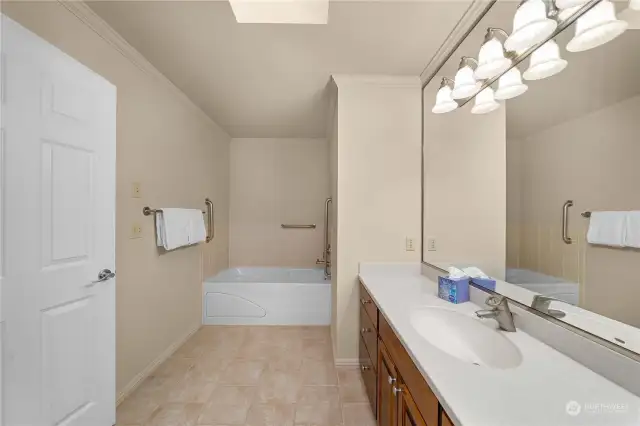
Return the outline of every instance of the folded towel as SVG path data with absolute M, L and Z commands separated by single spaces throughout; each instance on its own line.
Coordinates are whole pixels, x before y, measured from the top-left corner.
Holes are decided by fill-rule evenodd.
M 592 212 L 587 235 L 587 241 L 592 244 L 620 247 L 624 246 L 624 238 L 627 219 L 627 212 L 602 211 Z
M 172 250 L 184 246 L 198 243 L 205 240 L 206 236 L 206 231 L 204 227 L 204 221 L 201 210 L 170 208 L 161 208 L 162 212 L 156 213 L 156 223 L 157 245 L 167 250 Z
M 624 246 L 636 248 L 640 248 L 640 211 L 631 211 L 627 213 L 626 229 L 624 239 Z

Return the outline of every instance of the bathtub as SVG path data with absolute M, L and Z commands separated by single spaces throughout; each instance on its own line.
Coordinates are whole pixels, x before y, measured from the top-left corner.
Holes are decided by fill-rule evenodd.
M 203 287 L 203 325 L 329 325 L 331 320 L 331 282 L 324 279 L 323 269 L 304 269 L 257 267 L 242 267 L 224 270 L 217 275 L 205 280 Z

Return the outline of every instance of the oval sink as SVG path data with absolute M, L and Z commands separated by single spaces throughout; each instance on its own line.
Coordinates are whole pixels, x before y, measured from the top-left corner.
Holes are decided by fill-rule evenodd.
M 411 312 L 411 322 L 414 328 L 431 344 L 450 355 L 468 363 L 500 369 L 514 368 L 521 364 L 522 358 L 520 350 L 500 331 L 496 327 L 494 321 L 485 321 L 447 309 L 439 308 L 422 308 Z

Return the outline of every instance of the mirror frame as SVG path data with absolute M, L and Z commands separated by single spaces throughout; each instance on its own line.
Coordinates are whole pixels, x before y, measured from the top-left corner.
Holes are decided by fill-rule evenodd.
M 423 81 L 421 91 L 421 184 L 421 232 L 420 239 L 421 243 L 420 258 L 421 264 L 447 274 L 449 272 L 424 260 L 425 249 L 424 228 L 425 198 L 424 188 L 425 166 L 424 156 L 425 142 L 424 122 L 425 114 L 425 101 L 424 90 L 436 77 L 440 71 L 457 51 L 462 44 L 483 20 L 498 0 L 491 0 L 472 22 L 467 29 L 452 46 L 449 51 L 439 62 L 432 73 Z M 549 315 L 504 294 L 492 291 L 470 280 L 470 285 L 477 289 L 489 294 L 498 294 L 508 298 L 509 302 L 527 311 L 552 323 L 590 340 L 635 361 L 640 363 L 640 354 L 581 328 Z M 460 108 L 473 100 L 481 91 L 490 86 L 511 69 L 517 66 L 548 41 L 553 39 L 573 25 L 577 19 L 601 2 L 603 0 L 590 0 L 568 18 L 558 24 L 557 28 L 549 37 L 513 58 L 512 66 L 492 79 L 486 80 L 476 94 L 469 98 L 457 101 Z M 446 40 L 441 48 L 445 46 Z

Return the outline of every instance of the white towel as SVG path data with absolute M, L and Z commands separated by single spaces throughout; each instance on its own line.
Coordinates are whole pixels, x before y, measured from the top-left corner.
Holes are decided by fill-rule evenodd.
M 640 248 L 640 211 L 631 211 L 627 213 L 627 217 L 625 234 L 624 239 L 624 246 L 636 248 Z
M 587 235 L 587 241 L 592 244 L 620 247 L 624 246 L 624 238 L 627 219 L 627 212 L 605 211 L 599 211 L 597 212 L 592 212 Z
M 198 243 L 205 240 L 206 236 L 206 231 L 204 228 L 204 221 L 201 210 L 170 208 L 162 208 L 162 212 L 156 213 L 156 223 L 157 245 L 166 249 L 164 250 L 172 250 L 184 246 Z

